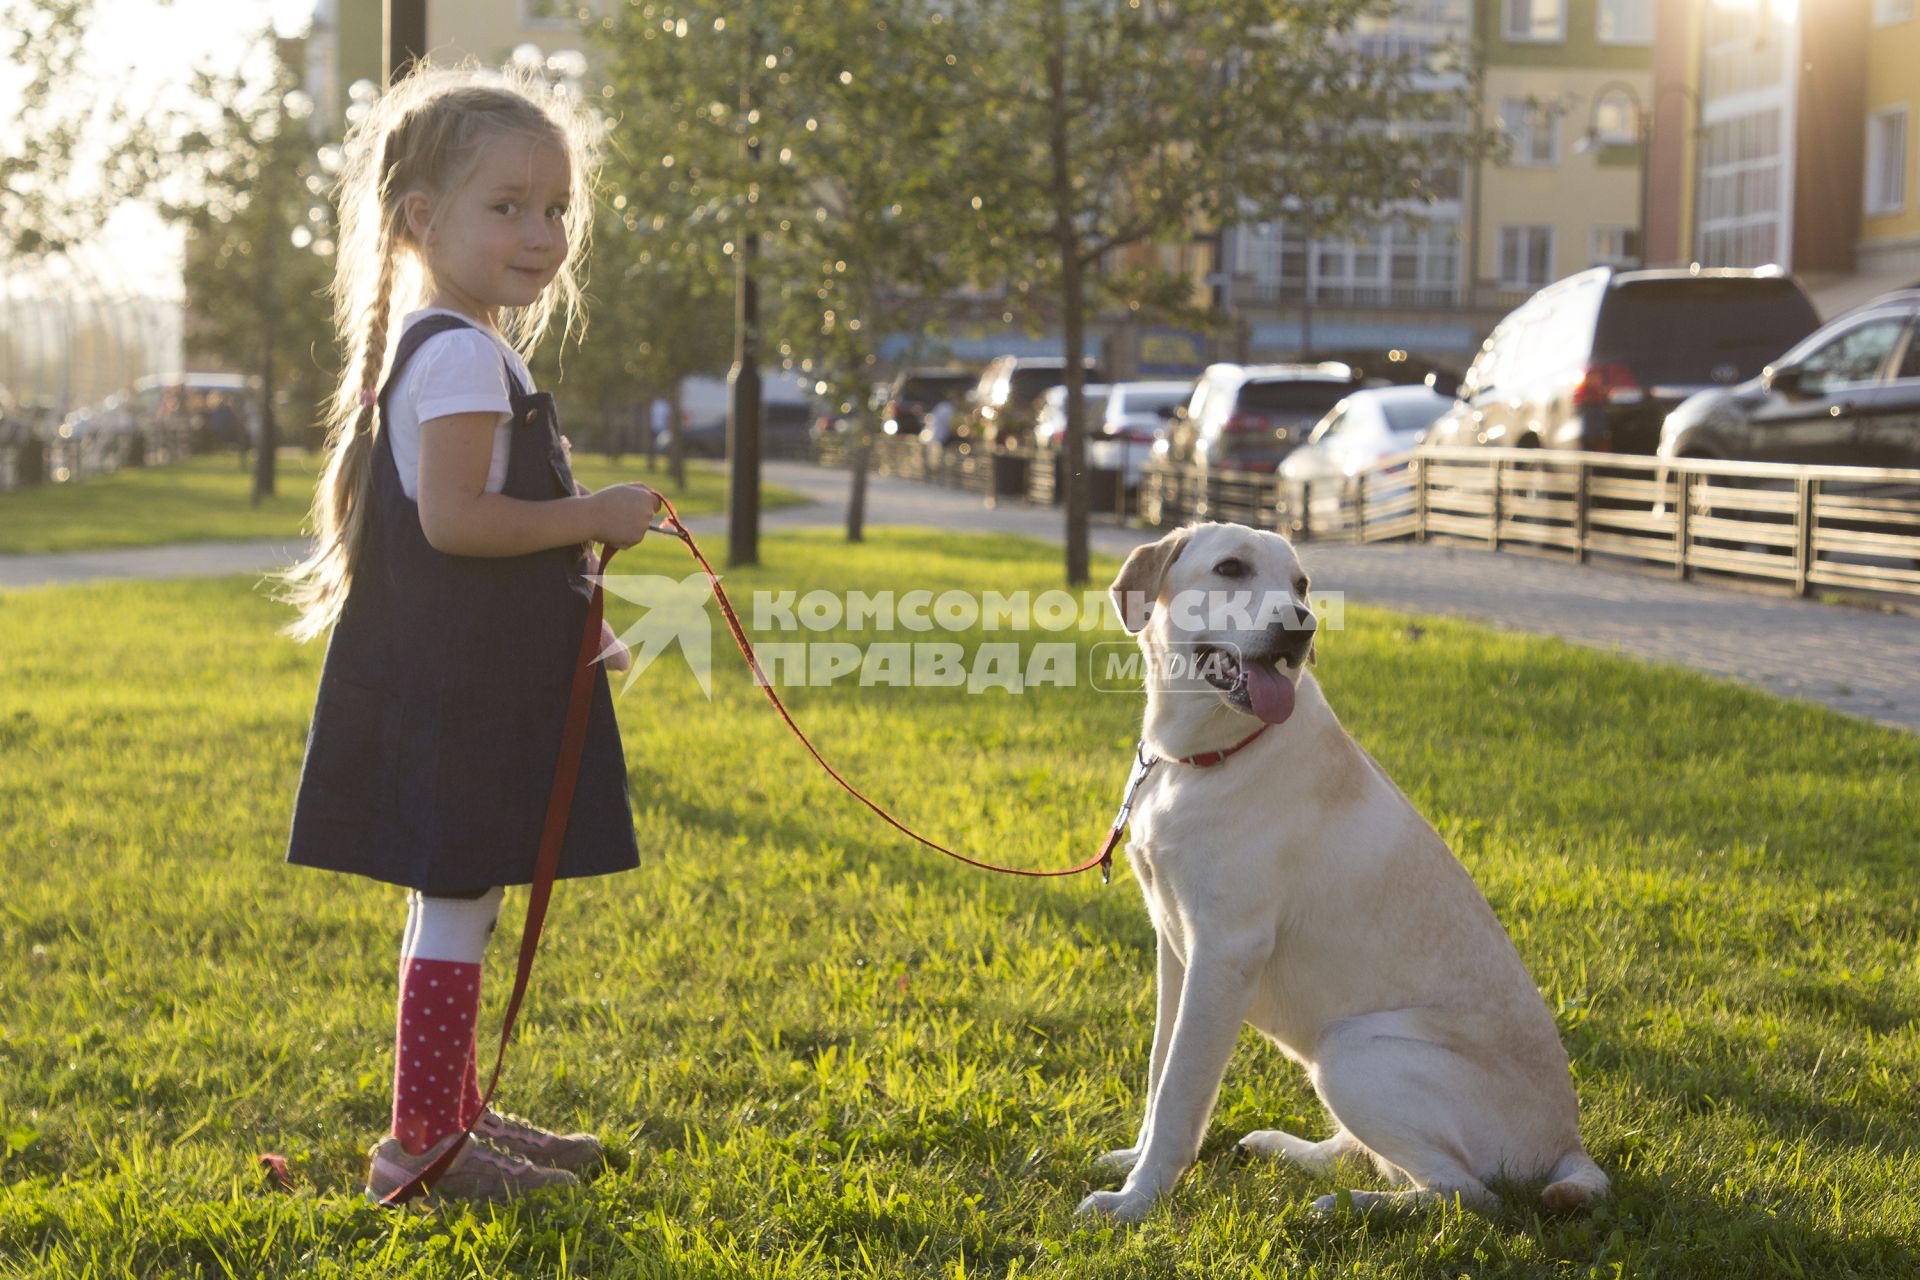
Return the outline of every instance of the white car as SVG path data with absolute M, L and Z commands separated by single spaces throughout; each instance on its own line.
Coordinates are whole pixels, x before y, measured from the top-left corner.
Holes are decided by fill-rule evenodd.
M 1093 468 L 1125 472 L 1125 487 L 1130 490 L 1137 488 L 1142 469 L 1152 455 L 1155 440 L 1163 434 L 1174 411 L 1186 404 L 1193 391 L 1193 381 L 1126 381 L 1109 386 L 1104 419 L 1093 425 L 1088 437 L 1088 463 Z
M 1421 384 L 1372 388 L 1357 391 L 1344 398 L 1315 425 L 1305 443 L 1288 455 L 1280 465 L 1281 478 L 1292 481 L 1318 481 L 1351 477 L 1383 459 L 1415 449 L 1431 424 L 1451 408 L 1454 401 Z
M 1061 447 L 1065 429 L 1067 388 L 1060 384 L 1043 392 L 1033 431 L 1034 445 L 1044 449 L 1057 449 Z M 1098 431 L 1109 390 L 1108 384 L 1090 383 L 1083 387 L 1084 407 L 1088 422 L 1087 434 L 1090 441 Z

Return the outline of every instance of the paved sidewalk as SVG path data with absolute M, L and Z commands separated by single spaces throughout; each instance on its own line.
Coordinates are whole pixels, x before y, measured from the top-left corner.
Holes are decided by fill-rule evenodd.
M 1301 552 L 1320 589 L 1343 591 L 1356 601 L 1412 611 L 1456 616 L 1740 680 L 1784 696 L 1812 700 L 1860 717 L 1920 732 L 1920 618 L 1819 604 L 1699 583 L 1682 583 L 1651 574 L 1526 556 L 1401 543 L 1360 546 L 1308 543 Z M 0 556 L 0 588 L 110 579 L 260 572 L 292 562 L 300 549 L 283 542 L 212 544 L 38 556 Z M 1017 502 L 989 508 L 975 495 L 892 478 L 874 477 L 869 481 L 868 524 L 926 525 L 954 530 L 1012 532 L 1057 541 L 1063 537 L 1061 512 Z M 766 465 L 767 481 L 811 496 L 814 504 L 766 512 L 763 529 L 840 525 L 844 520 L 847 472 L 777 461 Z M 1107 523 L 1092 531 L 1095 551 L 1119 557 L 1157 532 L 1116 528 Z M 697 536 L 724 539 L 725 516 L 706 516 L 688 522 Z

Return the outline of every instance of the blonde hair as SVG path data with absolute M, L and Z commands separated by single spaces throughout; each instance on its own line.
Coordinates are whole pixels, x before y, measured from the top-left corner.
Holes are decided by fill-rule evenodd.
M 407 194 L 418 191 L 444 198 L 467 182 L 485 145 L 505 133 L 528 136 L 559 145 L 571 161 L 570 200 L 563 222 L 570 250 L 555 279 L 531 306 L 504 309 L 497 318 L 501 333 L 522 355 L 532 352 L 559 310 L 564 311 L 563 341 L 585 332 L 579 264 L 584 258 L 593 215 L 599 129 L 577 98 L 523 71 L 486 71 L 472 65 L 444 68 L 423 64 L 379 98 L 343 143 L 345 162 L 334 192 L 340 227 L 332 295 L 343 371 L 327 412 L 327 458 L 308 519 L 316 544 L 312 554 L 280 575 L 280 599 L 300 612 L 282 632 L 303 643 L 325 633 L 337 619 L 362 558 L 367 528 L 365 510 L 378 425 L 376 398 L 398 338 L 392 320 L 424 304 L 429 284 L 423 246 L 410 230 L 401 206 Z

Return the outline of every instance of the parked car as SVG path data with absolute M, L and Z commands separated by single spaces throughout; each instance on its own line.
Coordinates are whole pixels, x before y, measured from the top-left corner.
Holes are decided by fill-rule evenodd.
M 1497 325 L 1463 379 L 1455 406 L 1435 424 L 1430 437 L 1435 444 L 1534 447 L 1651 454 L 1658 444 L 1662 420 L 1685 399 L 1707 388 L 1732 386 L 1754 377 L 1773 359 L 1818 327 L 1816 311 L 1796 281 L 1774 269 L 1631 270 L 1603 267 L 1577 273 L 1539 291 Z
M 191 430 L 195 452 L 218 448 L 251 448 L 261 429 L 262 386 L 258 377 L 231 373 L 192 371 L 144 376 L 134 383 L 127 411 L 140 427 L 183 426 Z
M 763 369 L 761 376 L 762 425 L 762 454 L 769 458 L 807 456 L 816 414 L 812 385 L 799 375 L 782 369 Z M 725 378 L 695 375 L 682 380 L 678 402 L 683 416 L 683 436 L 687 457 L 724 458 L 730 390 Z M 655 434 L 655 447 L 664 455 L 670 447 L 671 431 L 664 429 Z
M 1246 366 L 1220 363 L 1208 367 L 1194 385 L 1188 405 L 1177 414 L 1165 436 L 1154 444 L 1155 457 L 1181 466 L 1272 472 L 1304 439 L 1315 422 L 1357 388 L 1350 366 L 1328 362 L 1310 365 L 1282 364 Z
M 1063 357 L 1023 357 L 1007 355 L 995 358 L 984 370 L 972 394 L 972 409 L 957 425 L 958 436 L 986 449 L 1021 446 L 1030 443 L 1039 408 L 1037 401 L 1047 389 L 1065 384 L 1066 362 Z M 1106 382 L 1096 360 L 1088 356 L 1083 361 L 1084 379 L 1089 384 Z
M 1345 398 L 1315 426 L 1305 442 L 1281 463 L 1280 474 L 1289 480 L 1314 481 L 1353 476 L 1385 458 L 1415 449 L 1433 423 L 1452 406 L 1453 400 L 1422 384 L 1362 389 Z
M 57 437 L 64 440 L 128 434 L 138 426 L 130 399 L 125 393 L 113 393 L 97 403 L 82 406 L 67 415 L 56 430 Z
M 1765 368 L 1758 376 L 1733 387 L 1697 393 L 1668 414 L 1657 447 L 1661 457 L 1730 459 L 1806 464 L 1920 468 L 1920 287 L 1887 294 L 1830 322 Z
M 803 402 L 778 401 L 762 404 L 761 451 L 763 458 L 808 457 L 816 415 L 813 406 Z M 718 460 L 727 457 L 727 419 L 723 413 L 718 419 L 710 417 L 698 422 L 690 422 L 682 429 L 685 456 Z M 671 431 L 661 431 L 656 435 L 656 448 L 663 456 L 671 447 Z
M 1049 388 L 1040 396 L 1040 407 L 1034 423 L 1032 442 L 1036 447 L 1044 449 L 1059 449 L 1067 423 L 1067 388 L 1062 385 Z M 1089 437 L 1099 428 L 1096 424 L 1104 422 L 1110 389 L 1107 384 L 1091 383 L 1083 388 L 1084 413 Z
M 891 386 L 882 409 L 882 430 L 885 434 L 912 437 L 920 436 L 927 415 L 943 402 L 959 409 L 976 383 L 978 375 L 965 369 L 948 368 L 913 368 L 903 371 Z
M 1124 472 L 1124 485 L 1130 492 L 1138 487 L 1139 478 L 1156 442 L 1166 434 L 1174 414 L 1192 398 L 1194 382 L 1184 381 L 1137 381 L 1112 384 L 1107 393 L 1104 418 L 1090 428 L 1087 450 L 1088 464 L 1095 469 Z

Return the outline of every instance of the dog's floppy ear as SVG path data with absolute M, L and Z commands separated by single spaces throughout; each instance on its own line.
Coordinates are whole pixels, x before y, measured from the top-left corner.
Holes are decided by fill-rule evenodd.
M 1169 533 L 1156 542 L 1141 546 L 1133 550 L 1109 589 L 1125 630 L 1130 634 L 1139 632 L 1147 623 L 1153 603 L 1159 595 L 1164 575 L 1177 558 L 1191 535 L 1191 529 L 1183 528 Z

